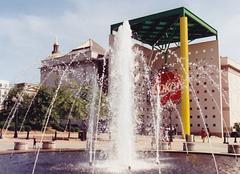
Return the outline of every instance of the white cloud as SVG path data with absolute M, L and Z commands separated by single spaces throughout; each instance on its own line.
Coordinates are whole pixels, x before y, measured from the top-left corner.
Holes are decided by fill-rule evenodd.
M 186 6 L 213 26 L 218 29 L 221 47 L 221 54 L 236 58 L 239 58 L 238 47 L 238 42 L 240 38 L 239 30 L 240 24 L 240 14 L 237 10 L 237 5 L 231 4 L 225 5 L 224 1 L 211 1 L 207 3 L 202 1 L 194 1 L 185 0 L 180 2 L 174 0 L 164 1 L 154 0 L 150 1 L 142 0 L 125 1 L 101 0 L 92 0 L 86 1 L 70 0 L 65 2 L 73 4 L 71 8 L 66 9 L 61 13 L 53 15 L 47 15 L 21 14 L 18 16 L 0 17 L 0 50 L 1 54 L 0 73 L 0 79 L 4 79 L 9 80 L 18 79 L 18 81 L 28 81 L 32 75 L 36 83 L 39 78 L 39 70 L 37 69 L 40 65 L 40 60 L 51 52 L 51 45 L 56 35 L 60 41 L 60 47 L 63 53 L 64 53 L 77 46 L 86 39 L 90 38 L 94 39 L 105 47 L 108 47 L 108 35 L 110 31 L 110 25 L 117 22 L 158 12 L 165 10 L 182 6 Z M 30 66 L 28 74 L 15 78 L 16 75 L 28 66 Z M 32 67 L 29 64 L 38 64 Z M 230 12 L 231 7 L 235 9 Z

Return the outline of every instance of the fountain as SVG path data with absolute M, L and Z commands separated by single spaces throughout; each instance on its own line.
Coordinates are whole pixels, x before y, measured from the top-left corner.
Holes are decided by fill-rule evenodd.
M 135 150 L 134 124 L 135 114 L 134 107 L 135 109 L 134 102 L 134 54 L 132 50 L 133 44 L 131 37 L 132 33 L 128 21 L 125 21 L 121 27 L 120 26 L 118 32 L 115 36 L 115 38 L 110 66 L 110 111 L 112 119 L 111 131 L 114 145 L 115 148 L 114 151 L 116 159 L 115 159 L 119 165 L 127 167 L 132 165 L 136 157 Z

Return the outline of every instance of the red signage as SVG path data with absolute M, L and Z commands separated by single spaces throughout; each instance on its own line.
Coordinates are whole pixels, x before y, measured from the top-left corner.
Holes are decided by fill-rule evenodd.
M 159 87 L 160 100 L 161 104 L 161 105 L 165 105 L 170 101 L 174 102 L 172 103 L 177 103 L 180 101 L 181 95 L 181 80 L 179 74 L 175 72 L 169 71 L 161 71 L 156 77 L 154 82 L 153 91 L 154 95 L 157 95 L 158 87 Z

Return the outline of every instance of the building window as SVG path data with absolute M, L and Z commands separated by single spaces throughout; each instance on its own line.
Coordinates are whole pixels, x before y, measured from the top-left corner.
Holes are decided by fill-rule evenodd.
M 190 124 L 190 127 L 192 127 L 192 124 Z
M 200 116 L 200 115 L 198 115 L 197 117 L 199 120 Z
M 215 106 L 213 106 L 212 109 L 215 110 Z
M 216 127 L 216 124 L 214 122 L 213 127 Z
M 205 114 L 205 118 L 208 118 L 207 114 L 206 116 Z
M 200 127 L 200 124 L 197 124 L 198 127 Z
M 213 114 L 213 118 L 216 118 L 215 114 L 214 116 Z
M 207 107 L 205 107 L 205 110 L 207 110 Z
M 207 93 L 207 90 L 204 90 L 204 93 Z
M 190 115 L 190 118 L 192 118 L 192 115 Z
M 207 101 L 207 98 L 205 98 L 204 101 Z

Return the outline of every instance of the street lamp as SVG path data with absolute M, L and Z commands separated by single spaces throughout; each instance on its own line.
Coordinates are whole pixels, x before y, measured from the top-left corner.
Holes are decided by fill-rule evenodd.
M 18 113 L 18 109 L 22 100 L 22 98 L 18 93 L 15 98 L 14 96 L 12 99 L 13 102 L 17 103 L 16 106 L 14 113 L 15 114 L 14 121 L 15 119 L 14 134 L 14 138 L 18 138 L 18 134 L 17 130 L 18 124 L 18 117 L 19 117 Z
M 68 135 L 68 139 L 70 139 L 71 127 L 71 119 L 73 118 L 71 114 L 69 117 L 68 124 L 68 132 L 69 130 Z

